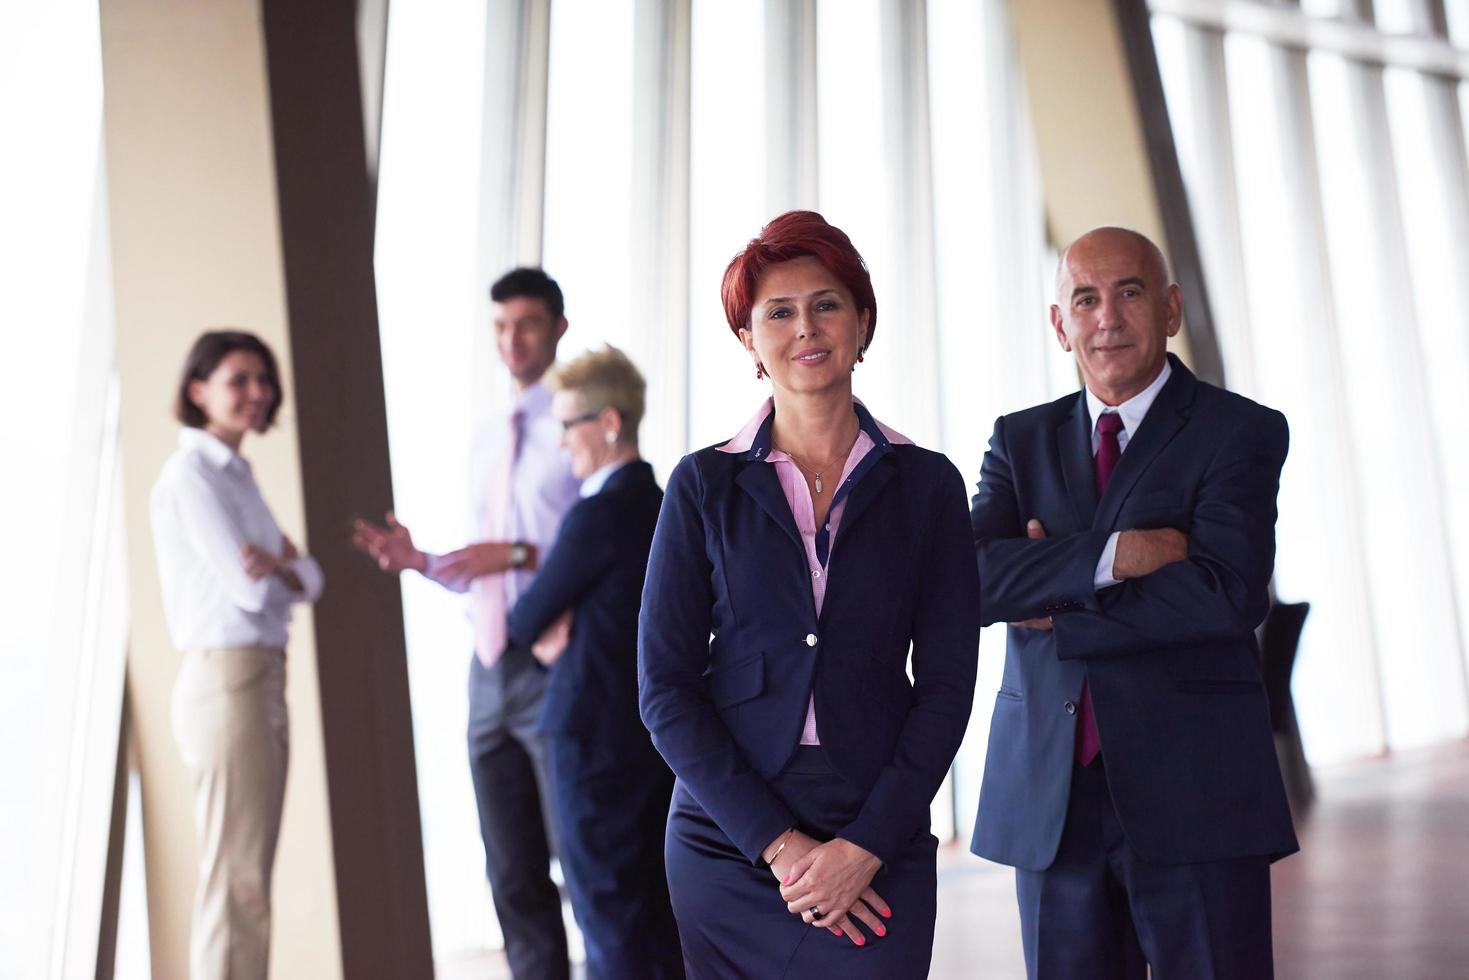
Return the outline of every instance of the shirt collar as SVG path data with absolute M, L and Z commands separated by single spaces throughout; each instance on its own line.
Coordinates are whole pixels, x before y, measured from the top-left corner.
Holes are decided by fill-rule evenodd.
M 591 497 L 600 492 L 611 477 L 622 468 L 632 462 L 632 460 L 624 460 L 605 465 L 587 477 L 581 484 L 580 495 L 583 499 Z
M 181 449 L 198 452 L 213 468 L 224 470 L 237 461 L 248 469 L 248 465 L 242 457 L 222 441 L 202 428 L 187 426 L 180 430 L 178 444 Z
M 732 454 L 742 454 L 747 460 L 767 459 L 771 451 L 774 414 L 774 398 L 767 398 L 760 408 L 730 441 L 718 447 L 719 451 Z M 853 397 L 853 403 L 861 431 L 867 435 L 878 449 L 885 452 L 893 445 L 912 445 L 912 440 L 876 420 L 860 399 Z
M 1141 392 L 1117 406 L 1108 406 L 1087 387 L 1086 396 L 1094 433 L 1099 417 L 1105 412 L 1114 411 L 1121 416 L 1124 427 L 1129 437 L 1135 432 L 1163 387 L 1172 373 L 1171 364 L 1165 359 L 1163 368 L 1159 375 Z
M 512 413 L 517 411 L 528 417 L 542 415 L 549 412 L 552 399 L 552 394 L 542 381 L 538 380 L 523 390 L 518 392 L 513 402 Z

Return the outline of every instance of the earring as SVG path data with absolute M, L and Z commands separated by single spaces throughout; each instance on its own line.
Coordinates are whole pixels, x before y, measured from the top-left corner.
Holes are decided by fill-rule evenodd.
M 860 349 L 858 354 L 857 361 L 860 363 L 864 361 L 864 352 Z
M 757 371 L 756 375 L 757 381 L 762 380 L 764 376 L 763 365 L 757 364 Z
M 605 441 L 609 446 L 615 444 L 618 438 L 617 433 L 609 430 L 604 433 Z

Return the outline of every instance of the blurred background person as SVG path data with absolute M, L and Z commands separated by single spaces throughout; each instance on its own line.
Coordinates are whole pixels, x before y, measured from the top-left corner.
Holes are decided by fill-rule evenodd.
M 677 778 L 666 839 L 669 882 L 689 975 L 697 977 L 914 977 L 927 975 L 935 932 L 936 840 L 929 830 L 929 807 L 964 736 L 973 695 L 979 627 L 977 570 L 968 543 L 964 480 L 949 461 L 883 426 L 852 394 L 852 377 L 872 338 L 877 309 L 867 268 L 846 235 L 812 211 L 777 216 L 731 261 L 721 289 L 728 323 L 744 345 L 756 379 L 771 378 L 773 395 L 730 442 L 685 456 L 673 472 L 651 552 L 640 630 L 641 715 Z
M 317 600 L 324 580 L 316 561 L 300 553 L 277 525 L 240 450 L 247 434 L 267 432 L 278 414 L 283 396 L 276 361 L 270 349 L 251 333 L 215 330 L 201 336 L 188 353 L 176 394 L 175 415 L 182 424 L 177 450 L 166 462 L 151 495 L 151 517 L 166 617 L 174 645 L 185 655 L 173 693 L 174 732 L 194 786 L 199 871 L 190 944 L 191 974 L 195 980 L 265 978 L 269 959 L 271 874 L 282 812 L 288 752 L 288 719 L 285 698 L 285 649 L 292 604 Z
M 562 427 L 551 413 L 551 391 L 542 383 L 568 325 L 560 285 L 540 268 L 516 268 L 491 285 L 496 348 L 516 387 L 512 405 L 483 428 L 471 466 L 474 542 L 444 555 L 429 554 L 417 548 L 407 527 L 388 514 L 384 526 L 362 520 L 355 522 L 354 544 L 391 574 L 411 569 L 452 591 L 471 593 L 470 616 L 474 626 L 475 654 L 470 661 L 468 743 L 470 768 L 490 884 L 511 970 L 518 979 L 553 980 L 570 976 L 560 894 L 549 874 L 553 840 L 543 742 L 537 728 L 547 674 L 526 646 L 508 642 L 506 613 L 534 580 L 540 556 L 549 548 L 566 513 L 579 498 L 580 485 L 560 447 Z
M 684 977 L 681 954 L 664 871 L 663 837 L 674 778 L 651 743 L 637 710 L 637 625 L 648 556 L 663 495 L 650 465 L 639 457 L 638 428 L 644 412 L 646 382 L 623 352 L 608 346 L 551 370 L 552 415 L 560 424 L 573 473 L 582 480 L 581 500 L 569 511 L 537 577 L 512 610 L 508 620 L 510 643 L 532 649 L 551 668 L 539 724 L 546 743 L 561 861 L 576 918 L 585 938 L 588 980 L 654 980 Z

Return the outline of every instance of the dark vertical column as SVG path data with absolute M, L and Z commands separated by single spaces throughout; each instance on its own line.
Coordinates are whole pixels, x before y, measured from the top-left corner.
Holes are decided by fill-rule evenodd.
M 282 247 L 293 363 L 305 512 L 313 551 L 329 584 L 314 614 L 344 977 L 426 977 L 432 973 L 401 602 L 397 581 L 381 575 L 349 547 L 349 520 L 353 514 L 381 514 L 392 502 L 373 260 L 373 200 L 366 157 L 355 9 L 351 0 L 264 0 L 263 10 Z
M 1148 0 L 1114 0 L 1114 7 L 1132 81 L 1159 210 L 1176 281 L 1182 287 L 1193 371 L 1202 379 L 1223 387 L 1225 372 L 1196 231 L 1181 170 L 1153 40 Z

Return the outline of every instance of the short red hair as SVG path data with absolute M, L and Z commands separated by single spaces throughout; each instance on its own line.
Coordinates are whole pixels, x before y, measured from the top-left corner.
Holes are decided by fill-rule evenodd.
M 771 266 L 806 256 L 816 257 L 851 294 L 858 310 L 869 311 L 868 334 L 862 349 L 870 345 L 877 317 L 875 298 L 868 268 L 845 232 L 830 224 L 817 212 L 797 210 L 782 214 L 770 221 L 731 261 L 724 274 L 721 290 L 722 302 L 731 330 L 738 336 L 738 331 L 749 327 L 752 309 L 762 275 Z

